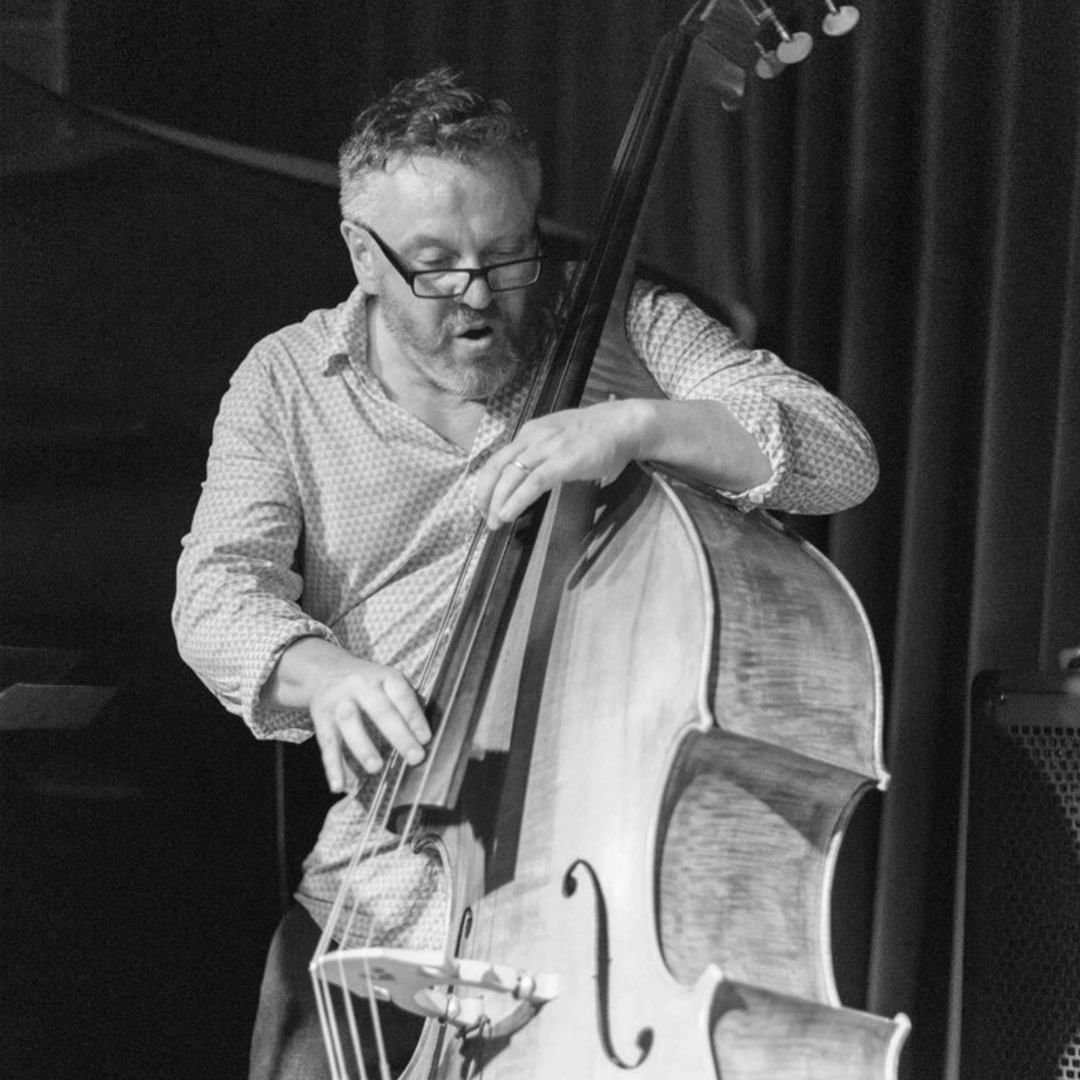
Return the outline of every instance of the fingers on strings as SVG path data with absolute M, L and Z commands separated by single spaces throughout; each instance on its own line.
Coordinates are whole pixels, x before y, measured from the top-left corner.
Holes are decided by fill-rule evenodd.
M 346 751 L 365 772 L 373 774 L 384 768 L 385 760 L 371 732 L 375 728 L 408 765 L 418 765 L 424 758 L 423 746 L 431 740 L 430 728 L 411 691 L 407 695 L 402 694 L 396 704 L 389 691 L 385 700 L 378 703 L 369 703 L 366 713 L 356 703 L 340 703 L 332 715 L 315 724 L 324 767 L 331 790 L 339 792 L 346 790 L 349 770 L 346 764 Z
M 519 454 L 503 464 L 497 475 L 486 506 L 481 503 L 479 508 L 485 516 L 488 527 L 494 529 L 515 519 L 545 490 L 543 478 L 537 476 L 537 466 L 530 464 Z

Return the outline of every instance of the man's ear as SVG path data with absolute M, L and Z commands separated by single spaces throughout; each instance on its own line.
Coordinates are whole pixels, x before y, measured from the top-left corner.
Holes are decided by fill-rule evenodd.
M 353 221 L 343 220 L 340 227 L 358 283 L 370 294 L 379 293 L 378 278 L 375 269 L 372 242 L 363 229 Z

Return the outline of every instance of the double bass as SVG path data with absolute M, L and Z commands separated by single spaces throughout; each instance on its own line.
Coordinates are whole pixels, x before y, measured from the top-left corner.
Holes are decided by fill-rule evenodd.
M 347 946 L 350 899 L 365 870 L 362 843 L 311 966 L 333 1076 L 390 1079 L 378 1019 L 386 1003 L 427 1018 L 405 1080 L 448 1078 L 587 1080 L 626 1073 L 658 1080 L 889 1080 L 910 1025 L 841 1006 L 831 967 L 829 898 L 839 845 L 860 795 L 888 781 L 881 755 L 881 677 L 869 624 L 850 586 L 820 553 L 765 513 L 738 511 L 706 486 L 651 466 L 634 464 L 607 484 L 566 483 L 512 525 L 489 537 L 481 530 L 420 688 L 435 734 L 425 763 L 411 770 L 391 754 L 371 814 L 374 827 L 391 826 L 405 849 L 428 852 L 442 863 L 451 893 L 445 945 L 436 951 Z M 706 64 L 727 108 L 739 105 L 748 68 L 768 76 L 805 55 L 809 45 L 752 0 L 701 0 L 660 45 L 612 170 L 593 244 L 573 276 L 521 421 L 627 387 L 630 377 L 589 378 L 593 367 L 623 371 L 622 311 L 636 266 L 635 231 L 689 65 Z M 370 1011 L 377 1053 L 365 1055 L 357 1010 Z M 763 23 L 778 37 L 771 51 L 758 42 Z M 829 5 L 835 28 L 854 17 Z

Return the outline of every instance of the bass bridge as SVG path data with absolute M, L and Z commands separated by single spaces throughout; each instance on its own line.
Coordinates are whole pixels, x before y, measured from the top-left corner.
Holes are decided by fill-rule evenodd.
M 413 950 L 367 947 L 326 953 L 312 962 L 312 974 L 359 996 L 394 1005 L 409 1012 L 451 1025 L 464 1037 L 481 1033 L 488 1037 L 507 1037 L 528 1023 L 544 1004 L 559 996 L 558 975 L 534 973 L 482 960 L 460 959 L 437 950 Z

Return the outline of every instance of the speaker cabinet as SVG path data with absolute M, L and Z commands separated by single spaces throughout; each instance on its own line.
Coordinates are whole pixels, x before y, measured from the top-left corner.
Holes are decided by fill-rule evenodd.
M 1080 672 L 1063 676 L 984 672 L 972 684 L 961 1006 L 960 1076 L 965 1080 L 1080 1080 Z

